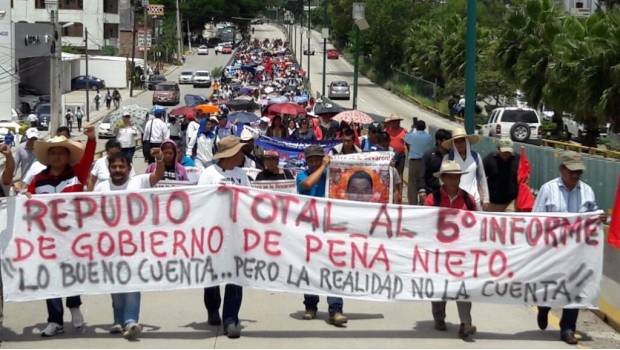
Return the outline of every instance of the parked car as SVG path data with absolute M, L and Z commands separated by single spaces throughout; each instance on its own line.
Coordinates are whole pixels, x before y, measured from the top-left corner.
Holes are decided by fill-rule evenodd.
M 151 75 L 150 77 L 149 75 L 148 85 L 147 83 L 148 90 L 155 90 L 155 86 L 160 83 L 166 81 L 166 80 L 165 76 L 161 75 Z
M 584 137 L 586 133 L 586 128 L 584 124 L 577 122 L 573 116 L 569 114 L 565 114 L 562 119 L 562 125 L 563 137 L 567 140 L 574 140 L 582 143 Z M 608 135 L 609 124 L 601 124 L 598 129 L 599 137 L 604 137 Z
M 233 49 L 232 48 L 232 44 L 224 44 L 221 50 L 221 53 L 224 54 L 232 54 Z
M 108 115 L 98 124 L 97 129 L 98 138 L 102 139 L 107 138 L 113 138 L 115 137 L 114 132 L 111 121 L 111 115 Z
M 493 137 L 508 137 L 517 142 L 538 141 L 542 136 L 542 121 L 537 111 L 531 108 L 507 107 L 503 107 L 494 109 L 491 114 L 487 123 L 483 125 L 480 131 L 481 135 Z
M 184 71 L 180 73 L 178 81 L 179 84 L 189 84 L 193 83 L 193 78 L 194 72 L 192 71 Z
M 199 55 L 208 55 L 208 47 L 206 45 L 202 45 L 198 48 L 197 53 Z
M 105 89 L 105 81 L 96 77 L 91 75 L 88 77 L 84 75 L 81 75 L 76 77 L 71 80 L 71 90 L 79 90 L 86 89 L 88 84 L 89 88 L 93 90 L 100 89 Z
M 38 122 L 37 128 L 40 130 L 48 130 L 51 113 L 51 107 L 50 103 L 40 103 L 36 105 L 34 114 L 37 116 Z
M 349 84 L 345 81 L 332 81 L 329 86 L 328 97 L 330 99 L 343 99 L 350 100 L 350 89 Z
M 339 58 L 339 54 L 337 50 L 335 49 L 329 49 L 327 52 L 327 58 L 330 59 L 337 59 Z
M 194 87 L 211 87 L 211 75 L 209 71 L 203 70 L 199 70 L 201 71 L 196 71 L 194 75 L 193 84 Z
M 168 104 L 175 105 L 179 104 L 180 98 L 180 90 L 179 85 L 175 82 L 166 81 L 156 85 L 152 100 L 154 105 L 157 104 Z
M 315 55 L 315 51 L 314 48 L 306 49 L 308 48 L 305 48 L 303 54 L 306 55 Z

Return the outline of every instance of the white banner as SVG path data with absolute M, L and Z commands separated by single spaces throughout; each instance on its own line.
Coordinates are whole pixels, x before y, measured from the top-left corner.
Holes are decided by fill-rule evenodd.
M 278 180 L 268 181 L 262 180 L 260 181 L 252 181 L 251 184 L 252 188 L 259 190 L 267 190 L 295 194 L 297 193 L 296 180 Z
M 598 213 L 576 214 L 480 213 L 443 208 L 390 205 L 331 200 L 228 186 L 195 186 L 191 187 L 155 189 L 132 193 L 123 192 L 64 194 L 12 198 L 8 210 L 8 226 L 2 237 L 2 274 L 6 301 L 23 301 L 75 295 L 138 291 L 157 291 L 204 287 L 228 283 L 275 291 L 341 296 L 383 301 L 455 299 L 479 302 L 561 305 L 577 303 L 587 306 L 596 305 L 601 278 L 604 239 Z
M 351 200 L 363 202 L 380 203 L 393 203 L 393 175 L 390 169 L 390 164 L 394 154 L 393 152 L 365 152 L 343 155 L 339 155 L 333 156 L 328 168 L 327 187 L 326 192 L 329 198 Z

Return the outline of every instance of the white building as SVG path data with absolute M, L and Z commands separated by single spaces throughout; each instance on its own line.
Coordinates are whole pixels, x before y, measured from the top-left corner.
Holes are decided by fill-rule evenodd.
M 599 7 L 598 0 L 555 0 L 559 3 L 564 7 L 566 11 L 575 16 L 588 16 L 594 12 Z
M 62 29 L 61 35 L 63 46 L 69 46 L 84 47 L 84 28 L 88 29 L 89 40 L 88 44 L 89 50 L 99 50 L 105 46 L 112 46 L 118 49 L 119 27 L 119 0 L 58 0 L 59 12 L 59 19 L 61 24 L 74 23 Z M 50 22 L 50 16 L 45 7 L 45 0 L 12 0 L 13 7 L 12 18 L 14 22 L 26 21 L 31 23 L 40 22 Z

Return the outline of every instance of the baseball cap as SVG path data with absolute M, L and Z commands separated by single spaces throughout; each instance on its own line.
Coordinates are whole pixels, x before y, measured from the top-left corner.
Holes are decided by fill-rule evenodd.
M 513 141 L 509 138 L 504 138 L 506 137 L 499 139 L 498 146 L 500 152 L 507 152 L 512 153 L 514 152 L 513 145 L 514 147 Z
M 318 145 L 310 145 L 304 149 L 304 157 L 307 159 L 311 157 L 317 156 L 322 157 L 325 155 L 324 151 L 322 147 Z
M 267 123 L 267 125 L 270 121 L 271 120 L 267 117 L 261 117 L 260 120 L 261 123 Z
M 39 134 L 38 129 L 33 127 L 34 128 L 29 128 L 27 129 L 25 134 L 27 139 L 37 138 L 37 139 L 39 138 Z
M 586 169 L 585 164 L 582 157 L 579 153 L 572 151 L 562 151 L 560 155 L 561 164 L 563 165 L 571 171 L 582 171 Z

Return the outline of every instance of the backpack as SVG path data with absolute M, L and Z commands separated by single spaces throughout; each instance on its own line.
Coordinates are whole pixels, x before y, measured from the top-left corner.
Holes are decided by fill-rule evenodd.
M 476 208 L 475 204 L 471 201 L 471 197 L 470 196 L 467 192 L 463 191 L 465 195 L 464 198 L 464 202 L 468 210 L 475 210 Z M 436 190 L 432 192 L 433 200 L 433 206 L 439 207 L 440 205 L 440 201 L 441 197 L 439 189 Z
M 476 163 L 476 178 L 478 179 L 480 174 L 479 173 L 480 164 L 479 161 L 479 154 L 476 152 L 470 149 L 470 152 Z M 448 152 L 448 159 L 452 161 L 455 157 L 455 154 L 454 149 L 450 149 Z

